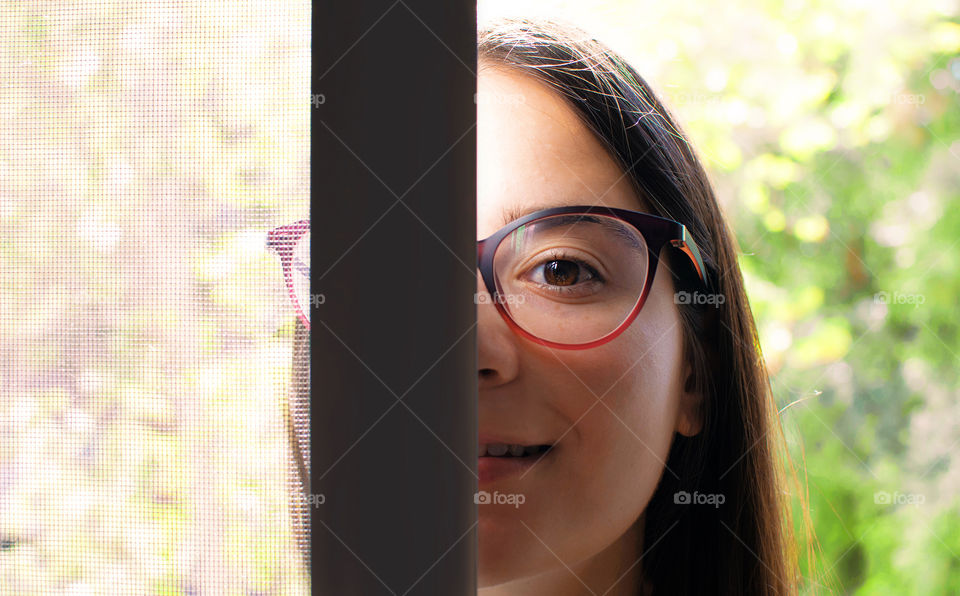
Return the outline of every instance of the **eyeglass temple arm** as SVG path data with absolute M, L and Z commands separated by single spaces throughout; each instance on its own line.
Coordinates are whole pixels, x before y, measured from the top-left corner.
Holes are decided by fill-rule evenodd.
M 704 285 L 708 283 L 705 276 L 705 270 L 699 250 L 695 242 L 689 234 L 685 226 L 681 225 L 680 232 L 680 238 L 671 240 L 670 244 L 686 253 L 693 263 L 696 269 L 697 273 Z
M 293 265 L 302 273 L 309 279 L 310 275 L 310 269 L 303 261 L 298 258 L 293 258 Z
M 266 242 L 267 248 L 275 252 L 280 255 L 282 260 L 292 259 L 292 265 L 295 267 L 309 279 L 310 275 L 310 267 L 300 259 L 292 256 L 290 245 L 278 234 L 270 233 Z

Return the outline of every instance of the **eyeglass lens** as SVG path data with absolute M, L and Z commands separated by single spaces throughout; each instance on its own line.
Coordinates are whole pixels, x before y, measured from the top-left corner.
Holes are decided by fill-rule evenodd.
M 294 297 L 308 322 L 310 318 L 310 232 L 306 231 L 294 244 L 291 256 L 291 280 Z
M 494 254 L 494 276 L 499 301 L 516 324 L 535 336 L 548 341 L 572 344 L 585 343 L 599 339 L 614 331 L 628 318 L 640 299 L 646 280 L 649 261 L 647 244 L 636 228 L 616 218 L 603 215 L 561 214 L 539 219 L 519 227 L 501 241 Z

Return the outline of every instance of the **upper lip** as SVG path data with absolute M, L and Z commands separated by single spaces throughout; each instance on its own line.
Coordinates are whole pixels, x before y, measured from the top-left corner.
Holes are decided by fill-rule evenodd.
M 506 444 L 508 445 L 515 444 L 527 446 L 544 445 L 553 445 L 554 441 L 534 441 L 504 434 L 485 433 L 481 432 L 479 435 L 479 444 Z

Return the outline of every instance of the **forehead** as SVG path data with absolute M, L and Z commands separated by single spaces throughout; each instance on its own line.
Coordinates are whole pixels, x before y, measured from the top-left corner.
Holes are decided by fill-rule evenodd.
M 641 205 L 628 178 L 601 143 L 559 94 L 532 76 L 511 70 L 484 67 L 478 74 L 477 155 L 478 239 L 491 234 L 512 219 L 541 208 L 569 205 L 602 205 L 640 210 Z

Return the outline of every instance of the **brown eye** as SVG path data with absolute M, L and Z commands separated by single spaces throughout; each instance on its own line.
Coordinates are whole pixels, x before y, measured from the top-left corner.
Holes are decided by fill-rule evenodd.
M 564 286 L 572 285 L 577 282 L 579 278 L 579 272 L 580 266 L 572 261 L 564 260 L 555 260 L 544 264 L 544 269 L 543 273 L 545 281 L 551 285 Z
M 566 258 L 559 254 L 552 257 L 531 269 L 529 275 L 530 281 L 557 290 L 582 288 L 592 282 L 599 282 L 603 281 L 595 269 L 584 262 L 576 259 Z

